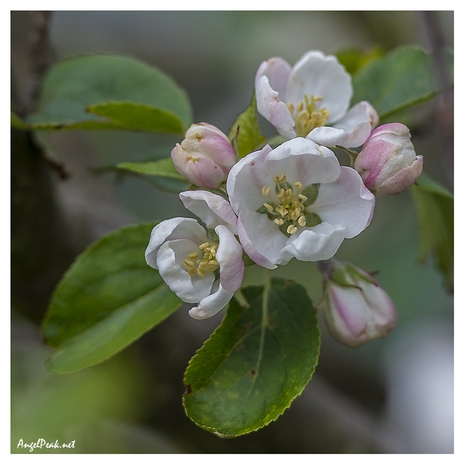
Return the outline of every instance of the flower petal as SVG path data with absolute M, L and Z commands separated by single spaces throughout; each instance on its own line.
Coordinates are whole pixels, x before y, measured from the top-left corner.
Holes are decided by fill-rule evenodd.
M 237 233 L 237 218 L 230 204 L 222 197 L 207 191 L 195 190 L 197 191 L 189 190 L 190 191 L 181 192 L 179 196 L 184 206 L 190 211 L 200 218 L 206 225 L 209 229 L 213 229 L 218 225 L 225 225 L 231 228 L 234 233 Z
M 262 188 L 269 182 L 264 172 L 264 160 L 267 155 L 272 149 L 268 144 L 262 149 L 246 156 L 233 166 L 229 174 L 227 181 L 227 190 L 229 197 L 230 203 L 235 212 L 238 212 L 240 208 L 244 207 L 253 210 L 258 210 L 263 203 Z
M 255 211 L 244 209 L 240 211 L 238 227 L 240 242 L 243 248 L 248 255 L 254 262 L 263 267 L 270 269 L 274 269 L 279 259 L 280 252 L 286 244 L 287 238 L 271 220 L 265 214 L 261 214 Z
M 226 306 L 232 298 L 234 293 L 226 291 L 220 284 L 218 290 L 210 295 L 201 300 L 198 306 L 194 307 L 189 310 L 189 314 L 192 318 L 197 319 L 205 319 L 213 316 L 216 314 Z
M 171 152 L 171 157 L 175 166 L 179 173 L 183 175 L 188 180 L 196 185 L 206 188 L 214 189 L 219 187 L 225 180 L 227 175 L 226 171 L 212 159 L 202 154 L 193 155 L 184 149 L 180 144 L 176 144 L 176 145 Z
M 363 144 L 369 136 L 378 119 L 377 114 L 371 105 L 367 102 L 360 102 L 352 107 L 344 117 L 336 122 L 332 127 L 318 127 L 312 130 L 306 137 L 321 145 L 330 146 L 338 145 L 349 148 L 357 147 Z
M 299 137 L 283 143 L 272 151 L 266 158 L 265 164 L 268 181 L 274 176 L 279 176 L 283 171 L 287 176 L 288 182 L 292 184 L 297 181 L 301 182 L 304 187 L 314 183 L 334 182 L 340 176 L 340 166 L 337 158 L 333 152 L 328 148 L 319 146 L 315 143 L 305 138 Z
M 154 227 L 152 230 L 148 246 L 145 252 L 145 256 L 147 264 L 156 269 L 158 269 L 156 262 L 156 255 L 161 245 L 167 240 L 182 239 L 184 238 L 189 239 L 198 244 L 204 243 L 207 239 L 206 233 L 203 227 L 195 219 L 189 218 L 177 217 L 163 221 Z
M 195 303 L 210 294 L 215 277 L 213 272 L 209 272 L 203 277 L 196 276 L 190 277 L 183 265 L 183 261 L 189 254 L 198 250 L 198 245 L 190 240 L 180 239 L 166 242 L 160 248 L 157 254 L 157 265 L 161 276 L 170 289 L 181 299 L 186 302 Z
M 411 165 L 401 170 L 385 181 L 381 184 L 377 186 L 376 191 L 377 195 L 392 195 L 400 193 L 411 186 L 421 174 L 423 167 L 423 156 L 418 155 Z
M 323 222 L 310 228 L 303 229 L 298 233 L 290 237 L 285 248 L 282 251 L 282 257 L 286 253 L 290 254 L 300 261 L 316 261 L 329 259 L 335 254 L 346 236 L 346 229 L 342 226 L 338 224 L 333 225 L 326 222 Z M 289 260 L 281 261 L 277 264 L 285 264 Z
M 220 280 L 221 284 L 226 291 L 234 292 L 240 288 L 243 279 L 244 269 L 244 265 L 242 257 L 243 252 L 242 247 L 236 239 L 231 231 L 224 225 L 220 225 L 215 228 L 215 230 L 219 237 L 219 244 L 216 255 L 216 258 L 220 266 Z
M 269 84 L 273 90 L 283 96 L 286 88 L 289 76 L 291 72 L 291 67 L 289 63 L 280 57 L 273 57 L 263 62 L 258 69 L 255 78 L 255 88 L 259 80 L 263 75 L 267 77 L 269 81 Z
M 258 112 L 273 125 L 280 134 L 288 138 L 292 138 L 296 136 L 296 134 L 293 128 L 295 124 L 291 114 L 285 102 L 281 101 L 279 97 L 279 93 L 274 90 L 270 85 L 268 77 L 263 75 L 258 80 L 256 84 L 256 99 Z
M 333 123 L 342 117 L 348 109 L 352 94 L 351 78 L 344 68 L 334 56 L 326 56 L 318 51 L 310 51 L 305 54 L 295 65 L 290 75 L 285 93 L 285 97 L 282 97 L 286 103 L 291 103 L 296 107 L 299 101 L 304 101 L 304 94 L 308 97 L 322 97 L 318 108 L 326 108 L 330 113 L 327 123 Z
M 338 180 L 334 182 L 320 185 L 317 200 L 310 206 L 310 211 L 318 214 L 323 222 L 327 222 L 334 225 L 339 224 L 346 229 L 346 238 L 351 238 L 362 232 L 369 224 L 372 218 L 375 204 L 375 197 L 365 186 L 360 176 L 354 169 L 343 166 Z

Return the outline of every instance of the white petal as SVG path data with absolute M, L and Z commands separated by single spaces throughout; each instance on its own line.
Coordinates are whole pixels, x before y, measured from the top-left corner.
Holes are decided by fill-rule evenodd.
M 242 257 L 243 252 L 242 247 L 238 242 L 231 231 L 226 226 L 220 225 L 215 228 L 215 230 L 219 237 L 219 246 L 216 254 L 216 258 L 220 265 L 220 280 L 221 284 L 226 291 L 234 292 L 240 288 L 242 282 L 244 271 L 244 265 Z
M 313 227 L 304 229 L 300 232 L 290 237 L 283 253 L 289 253 L 297 259 L 301 261 L 316 261 L 329 259 L 336 253 L 346 235 L 346 229 L 342 226 L 338 224 L 334 225 L 324 222 Z M 280 262 L 277 264 L 286 264 L 286 262 Z
M 256 87 L 256 99 L 258 112 L 273 125 L 280 134 L 288 138 L 292 138 L 296 135 L 293 128 L 295 124 L 289 109 L 284 101 L 279 98 L 279 93 L 272 88 L 267 77 L 268 76 L 261 76 L 257 82 Z
M 305 186 L 315 183 L 333 182 L 339 177 L 340 171 L 340 166 L 337 158 L 333 152 L 327 148 L 319 146 L 310 140 L 299 137 L 283 143 L 272 151 L 266 158 L 265 163 L 268 180 L 268 184 L 272 181 L 272 177 L 285 172 L 288 182 L 292 184 L 298 180 Z
M 258 69 L 255 78 L 255 88 L 259 80 L 263 75 L 267 77 L 270 85 L 272 89 L 282 95 L 283 95 L 286 88 L 288 79 L 291 71 L 291 67 L 287 61 L 279 57 L 274 57 L 263 62 Z
M 295 64 L 289 78 L 284 99 L 287 103 L 291 103 L 296 107 L 299 101 L 304 101 L 304 95 L 322 98 L 317 109 L 326 108 L 330 113 L 327 123 L 335 122 L 345 114 L 348 109 L 352 94 L 351 78 L 344 68 L 334 56 L 325 56 L 320 52 L 316 51 L 312 51 L 307 53 Z
M 332 146 L 338 145 L 350 148 L 358 147 L 364 143 L 369 136 L 372 130 L 373 124 L 372 113 L 373 109 L 371 105 L 366 102 L 360 102 L 352 107 L 344 117 L 336 122 L 332 127 L 318 127 L 312 130 L 306 137 L 321 145 Z
M 279 256 L 287 241 L 287 237 L 279 230 L 278 226 L 269 219 L 266 215 L 245 209 L 240 211 L 238 225 L 240 242 L 244 250 L 252 260 L 263 267 L 270 269 L 274 269 L 276 264 L 279 260 Z
M 234 165 L 229 174 L 227 181 L 227 191 L 229 196 L 230 204 L 236 213 L 243 207 L 253 210 L 258 210 L 265 200 L 261 191 L 263 186 L 267 185 L 268 181 L 264 171 L 264 160 L 267 155 L 272 149 L 268 144 L 261 150 L 247 155 Z
M 157 254 L 157 265 L 161 276 L 172 291 L 181 299 L 186 302 L 195 303 L 210 294 L 212 285 L 215 279 L 214 273 L 210 272 L 203 277 L 195 276 L 192 279 L 187 272 L 183 264 L 183 260 L 192 252 L 198 251 L 198 245 L 188 240 L 179 239 L 179 240 L 168 241 L 161 246 Z
M 201 300 L 198 306 L 190 309 L 189 313 L 192 318 L 199 319 L 205 319 L 213 316 L 225 307 L 229 302 L 233 296 L 234 292 L 228 292 L 220 285 L 218 290 L 210 295 Z
M 341 171 L 339 179 L 334 182 L 320 185 L 317 199 L 310 207 L 310 211 L 318 214 L 323 222 L 327 222 L 334 225 L 338 224 L 346 228 L 346 238 L 351 238 L 357 235 L 365 229 L 369 224 L 372 218 L 375 204 L 375 197 L 365 186 L 360 176 L 354 169 L 347 167 L 341 167 Z
M 198 190 L 194 191 L 191 190 L 180 193 L 179 196 L 182 202 L 186 208 L 200 218 L 206 225 L 209 229 L 213 229 L 218 225 L 225 225 L 230 227 L 236 234 L 237 226 L 237 218 L 230 204 L 222 197 L 207 191 L 202 191 Z
M 199 244 L 203 243 L 208 240 L 204 229 L 195 219 L 178 217 L 163 221 L 154 227 L 152 230 L 148 246 L 145 252 L 146 263 L 158 270 L 156 263 L 156 257 L 159 247 L 167 240 L 181 239 L 184 238 L 189 239 Z

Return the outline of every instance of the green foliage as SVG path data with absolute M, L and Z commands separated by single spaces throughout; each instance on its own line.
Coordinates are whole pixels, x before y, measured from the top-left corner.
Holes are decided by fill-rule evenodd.
M 143 162 L 128 162 L 120 163 L 115 167 L 122 171 L 141 176 L 145 178 L 159 188 L 170 192 L 177 193 L 187 190 L 191 184 L 176 170 L 171 157 L 155 161 Z
M 11 112 L 11 127 L 15 129 L 26 130 L 30 129 L 29 128 L 29 126 L 17 115 L 15 113 Z
M 125 101 L 127 102 L 109 102 L 95 105 L 91 105 L 86 109 L 90 113 L 95 114 L 109 119 L 116 128 L 136 130 L 150 132 L 154 131 L 159 132 L 177 134 L 184 134 L 184 127 L 182 121 L 177 115 L 169 111 L 143 104 Z
M 445 189 L 422 174 L 416 185 L 412 186 L 410 190 L 415 204 L 419 230 L 420 245 L 419 246 L 419 260 L 424 261 L 430 254 L 434 255 L 435 264 L 443 275 L 446 286 L 449 290 L 453 290 L 454 276 L 454 200 L 452 195 Z
M 345 68 L 347 72 L 353 75 L 366 65 L 383 56 L 382 50 L 378 47 L 374 47 L 366 51 L 354 48 L 349 48 L 343 49 L 337 52 L 336 56 L 339 61 Z
M 182 135 L 192 121 L 192 112 L 187 94 L 171 78 L 155 68 L 132 58 L 114 55 L 92 55 L 69 58 L 61 61 L 54 66 L 45 77 L 40 92 L 37 112 L 26 120 L 35 129 L 117 129 L 150 131 Z
M 144 254 L 153 224 L 140 224 L 123 228 L 104 237 L 96 242 L 80 255 L 61 281 L 53 295 L 42 329 L 43 334 L 47 342 L 59 350 L 48 362 L 49 370 L 61 373 L 76 371 L 107 359 L 137 339 L 147 331 L 162 321 L 180 306 L 181 302 L 167 287 L 157 272 L 145 263 Z
M 256 100 L 254 92 L 252 99 L 248 107 L 239 115 L 229 131 L 229 139 L 236 150 L 239 159 L 254 151 L 265 141 L 265 137 L 261 132 L 259 127 Z
M 320 337 L 314 309 L 303 287 L 293 282 L 275 277 L 264 287 L 250 287 L 243 289 L 243 295 L 247 303 L 241 306 L 237 300 L 232 300 L 222 323 L 191 360 L 185 374 L 184 382 L 188 389 L 184 397 L 184 406 L 189 417 L 200 426 L 223 437 L 232 437 L 255 431 L 277 418 L 302 391 L 312 375 L 318 360 Z
M 416 47 L 401 47 L 394 50 L 383 57 L 375 60 L 365 66 L 353 76 L 354 93 L 353 98 L 353 103 L 366 100 L 372 104 L 378 113 L 380 118 L 384 118 L 398 111 L 409 107 L 433 97 L 441 90 L 434 77 L 432 57 L 421 49 Z M 452 57 L 448 55 L 450 68 L 450 75 L 452 75 Z

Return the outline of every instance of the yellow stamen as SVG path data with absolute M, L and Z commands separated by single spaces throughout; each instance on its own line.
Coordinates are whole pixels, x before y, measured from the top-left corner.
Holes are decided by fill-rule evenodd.
M 194 277 L 196 275 L 203 278 L 206 272 L 215 272 L 219 267 L 219 263 L 216 259 L 216 255 L 218 246 L 216 243 L 205 242 L 199 246 L 200 253 L 196 251 L 189 254 L 187 258 L 183 260 L 183 264 L 190 277 Z
M 291 235 L 292 235 L 297 232 L 298 228 L 292 225 L 289 225 L 287 228 L 287 233 Z
M 269 212 L 273 212 L 274 210 L 274 209 L 270 204 L 266 203 L 263 204 L 263 205 Z

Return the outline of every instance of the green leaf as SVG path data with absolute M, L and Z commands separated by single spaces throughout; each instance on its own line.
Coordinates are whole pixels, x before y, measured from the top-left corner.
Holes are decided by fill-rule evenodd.
M 415 204 L 416 211 L 419 229 L 419 261 L 424 262 L 430 254 L 433 254 L 436 267 L 437 267 L 444 277 L 445 284 L 449 290 L 453 290 L 454 278 L 454 200 L 452 195 L 445 189 L 422 174 L 417 183 L 410 188 L 410 191 Z
M 421 49 L 416 47 L 401 47 L 367 65 L 354 75 L 353 82 L 354 91 L 353 104 L 366 99 L 372 104 L 378 113 L 380 118 L 384 118 L 395 112 L 406 108 L 435 96 L 441 89 L 435 78 L 434 73 L 432 57 Z M 449 69 L 450 79 L 452 76 L 452 56 L 447 56 L 449 63 Z
M 54 293 L 42 327 L 43 334 L 47 342 L 59 350 L 48 362 L 49 369 L 58 373 L 72 372 L 100 362 L 117 353 L 174 312 L 183 303 L 167 288 L 157 271 L 145 264 L 144 253 L 154 224 L 141 224 L 134 226 L 128 226 L 107 235 L 93 244 L 77 258 L 60 283 Z
M 189 100 L 186 94 L 170 77 L 153 67 L 132 58 L 114 55 L 91 55 L 69 58 L 58 62 L 45 77 L 40 93 L 37 112 L 29 117 L 27 121 L 35 130 L 46 129 L 118 129 L 165 132 L 182 135 L 192 121 L 192 112 Z
M 233 437 L 254 431 L 274 420 L 288 408 L 295 397 L 301 393 L 313 374 L 318 358 L 320 342 L 320 335 L 313 306 L 303 287 L 293 282 L 275 278 L 265 287 L 250 287 L 243 289 L 243 295 L 248 305 L 242 306 L 234 299 L 230 304 L 223 322 L 191 360 L 185 373 L 184 382 L 188 390 L 184 397 L 184 406 L 189 417 L 200 426 L 223 437 Z
M 348 48 L 340 50 L 336 54 L 338 60 L 345 68 L 347 72 L 353 75 L 366 65 L 381 57 L 383 54 L 382 50 L 377 46 L 365 51 L 360 49 L 354 48 Z
M 149 132 L 159 132 L 177 134 L 184 134 L 184 129 L 183 122 L 178 116 L 171 112 L 143 104 L 130 102 L 108 102 L 103 104 L 90 105 L 87 109 L 90 113 L 109 118 L 115 126 L 118 126 L 123 129 L 130 129 Z
M 239 159 L 254 151 L 265 141 L 265 137 L 261 132 L 259 126 L 255 94 L 253 92 L 253 96 L 249 106 L 239 115 L 229 131 L 229 139 L 236 150 Z
M 11 127 L 15 129 L 25 130 L 29 130 L 30 128 L 19 116 L 12 112 L 11 113 Z
M 126 162 L 117 164 L 116 168 L 122 171 L 128 172 L 143 177 L 160 189 L 175 193 L 187 190 L 191 184 L 176 170 L 171 157 L 155 161 L 143 162 Z

